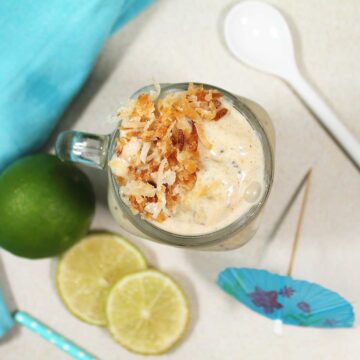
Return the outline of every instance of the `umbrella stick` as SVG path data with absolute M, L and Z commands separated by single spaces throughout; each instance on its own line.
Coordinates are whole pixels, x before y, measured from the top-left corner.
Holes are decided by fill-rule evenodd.
M 291 276 L 298 246 L 300 235 L 301 229 L 303 222 L 305 212 L 307 203 L 310 186 L 311 180 L 312 169 L 310 169 L 307 174 L 306 179 L 307 177 L 304 194 L 302 202 L 299 216 L 298 220 L 293 244 L 289 263 L 287 273 L 288 276 Z

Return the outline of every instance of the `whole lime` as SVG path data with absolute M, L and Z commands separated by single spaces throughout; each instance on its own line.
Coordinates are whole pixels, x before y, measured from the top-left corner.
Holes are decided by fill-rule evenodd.
M 87 233 L 94 213 L 95 205 L 95 197 L 90 181 L 84 173 L 72 164 L 61 162 L 57 157 L 47 154 L 37 154 L 17 160 L 0 175 L 0 246 L 16 255 L 28 258 L 40 258 L 58 255 L 68 248 Z

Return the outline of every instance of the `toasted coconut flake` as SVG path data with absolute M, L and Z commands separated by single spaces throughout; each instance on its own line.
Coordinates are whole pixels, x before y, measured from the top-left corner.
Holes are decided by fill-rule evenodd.
M 176 179 L 176 175 L 175 171 L 170 170 L 166 170 L 168 171 L 165 171 L 163 179 L 163 184 L 166 184 L 170 186 L 174 184 Z
M 131 137 L 130 141 L 126 144 L 124 145 L 121 156 L 126 159 L 129 163 L 134 162 L 136 163 L 139 156 L 139 152 L 142 144 L 140 140 L 135 137 Z
M 150 142 L 147 142 L 143 143 L 140 155 L 140 159 L 142 163 L 146 163 L 146 159 L 151 146 L 151 144 Z
M 182 130 L 186 136 L 187 135 L 190 134 L 192 129 L 192 122 L 188 119 L 184 117 L 181 117 L 177 119 L 176 124 L 177 129 Z
M 184 168 L 191 174 L 195 173 L 198 169 L 198 162 L 194 160 L 186 160 L 184 163 Z
M 228 110 L 225 108 L 223 108 L 217 111 L 215 116 L 214 119 L 216 121 L 220 119 L 227 114 Z
M 166 217 L 164 213 L 165 212 L 160 212 L 160 213 L 156 218 L 155 220 L 158 222 L 162 222 L 165 221 Z
M 109 162 L 109 164 L 108 164 L 112 172 L 115 176 L 118 176 L 124 178 L 128 173 L 128 167 L 129 165 L 127 161 L 121 158 L 115 157 L 113 157 Z
M 183 130 L 179 129 L 178 131 L 177 142 L 180 152 L 181 151 L 183 150 L 185 143 L 185 136 Z
M 162 209 L 161 204 L 160 204 L 156 202 L 151 202 L 147 204 L 146 205 L 144 209 L 146 212 L 152 215 L 152 217 L 156 219 L 159 215 Z
M 143 129 L 144 132 L 148 130 L 152 124 L 154 122 L 155 118 L 153 118 L 149 120 L 145 123 L 145 125 Z
M 116 178 L 119 184 L 120 185 L 122 186 L 126 184 L 126 180 L 122 177 L 120 176 L 116 176 Z
M 187 91 L 170 94 L 163 98 L 158 99 L 160 92 L 160 85 L 154 84 L 155 91 L 148 94 L 140 94 L 135 100 L 131 100 L 127 106 L 119 110 L 118 117 L 121 121 L 120 136 L 117 142 L 114 158 L 109 162 L 109 166 L 121 186 L 121 194 L 129 205 L 134 213 L 138 213 L 145 218 L 160 222 L 176 211 L 177 204 L 181 201 L 185 194 L 194 188 L 200 166 L 198 143 L 200 141 L 205 148 L 210 149 L 211 145 L 206 137 L 203 124 L 207 121 L 216 121 L 220 119 L 227 113 L 227 109 L 222 106 L 221 98 L 222 94 L 213 90 L 207 90 L 202 87 L 190 84 Z M 203 188 L 200 193 L 205 196 L 207 189 Z
M 167 163 L 167 159 L 163 159 L 160 164 L 159 168 L 156 174 L 156 182 L 158 187 L 160 187 L 163 183 L 164 185 L 164 172 L 165 166 Z
M 133 195 L 136 197 L 142 197 L 140 196 L 147 197 L 152 197 L 156 195 L 156 188 L 151 185 L 151 184 L 139 181 L 128 181 L 125 186 L 122 187 L 123 194 L 126 195 Z
M 143 128 L 145 124 L 145 123 L 140 121 L 140 116 L 138 121 L 135 120 L 131 120 L 127 118 L 123 120 L 122 121 L 121 125 L 122 129 L 134 129 Z
M 212 98 L 214 99 L 218 99 L 222 97 L 223 95 L 222 93 L 215 91 L 210 92 L 212 93 Z
M 149 94 L 140 94 L 137 99 L 137 103 L 136 112 L 141 116 L 150 116 L 150 115 L 154 110 L 154 104 Z

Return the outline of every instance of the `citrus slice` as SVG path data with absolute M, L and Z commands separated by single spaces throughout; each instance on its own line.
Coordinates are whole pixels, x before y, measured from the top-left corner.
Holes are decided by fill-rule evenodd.
M 119 280 L 114 286 L 108 296 L 106 312 L 108 320 L 108 327 L 114 339 L 130 351 L 142 354 L 152 355 L 164 353 L 174 346 L 183 336 L 186 330 L 190 316 L 188 301 L 183 291 L 175 281 L 163 273 L 153 270 L 147 270 L 128 275 Z
M 106 300 L 110 289 L 119 278 L 130 273 L 146 269 L 147 265 L 145 258 L 141 251 L 126 240 L 116 235 L 107 233 L 97 233 L 88 236 L 74 246 L 64 254 L 59 263 L 57 275 L 57 285 L 60 296 L 70 312 L 81 320 L 91 324 L 102 326 L 106 325 Z

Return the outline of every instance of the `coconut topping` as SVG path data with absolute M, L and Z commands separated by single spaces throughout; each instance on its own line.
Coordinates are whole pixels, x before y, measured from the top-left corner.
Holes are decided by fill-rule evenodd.
M 139 213 L 143 217 L 160 222 L 175 213 L 178 204 L 186 193 L 194 188 L 197 178 L 197 173 L 200 169 L 199 142 L 207 149 L 211 149 L 212 145 L 206 138 L 204 128 L 204 122 L 217 121 L 227 114 L 228 110 L 221 101 L 223 94 L 215 90 L 209 90 L 190 84 L 187 91 L 172 93 L 157 100 L 149 93 L 140 94 L 135 100 L 131 100 L 117 115 L 120 121 L 120 135 L 117 141 L 115 154 L 109 164 L 111 170 L 121 187 L 121 196 L 134 213 Z

